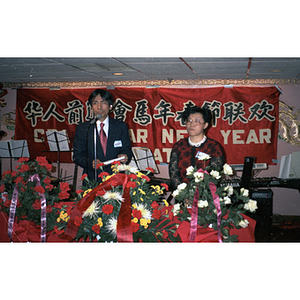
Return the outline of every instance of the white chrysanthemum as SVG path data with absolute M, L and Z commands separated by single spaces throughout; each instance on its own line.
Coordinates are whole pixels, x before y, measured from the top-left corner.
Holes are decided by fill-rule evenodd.
M 132 173 L 138 173 L 138 169 L 135 167 L 129 165 L 123 164 L 119 165 L 118 164 L 117 170 L 120 171 L 128 171 Z
M 198 202 L 198 206 L 199 208 L 203 208 L 208 206 L 208 201 L 206 200 L 199 200 Z
M 194 169 L 194 168 L 195 167 L 191 166 L 187 168 L 186 171 L 186 175 L 191 175 L 193 173 Z
M 119 203 L 124 201 L 124 199 L 120 193 L 116 192 L 111 192 L 110 191 L 106 192 L 103 196 L 103 199 L 106 200 L 104 203 L 108 202 L 110 200 L 115 200 L 119 202 Z
M 195 179 L 195 182 L 199 182 L 204 180 L 204 173 L 202 172 L 195 172 L 193 175 Z
M 100 205 L 99 201 L 93 201 L 91 205 L 88 208 L 83 214 L 82 216 L 83 218 L 85 217 L 96 218 L 98 213 L 100 212 Z
M 227 204 L 231 204 L 231 198 L 227 196 L 225 196 L 224 199 L 224 203 Z
M 177 204 L 174 204 L 172 211 L 175 217 L 178 213 L 179 213 L 181 208 L 179 203 L 175 203 Z
M 106 228 L 115 238 L 117 235 L 117 219 L 112 217 L 112 218 L 109 219 L 106 226 Z
M 223 165 L 223 171 L 225 175 L 233 175 L 233 171 L 231 167 L 231 166 L 226 163 Z
M 143 218 L 149 220 L 147 219 L 151 219 L 152 215 L 150 210 L 146 209 L 146 207 L 142 204 L 138 204 L 136 209 L 140 211 L 141 213 Z

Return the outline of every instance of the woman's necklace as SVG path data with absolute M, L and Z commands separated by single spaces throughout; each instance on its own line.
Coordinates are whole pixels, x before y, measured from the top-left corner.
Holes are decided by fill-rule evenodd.
M 198 147 L 206 141 L 207 137 L 204 135 L 203 139 L 199 142 L 197 143 L 193 143 L 190 138 L 191 137 L 188 137 L 188 141 L 190 146 Z

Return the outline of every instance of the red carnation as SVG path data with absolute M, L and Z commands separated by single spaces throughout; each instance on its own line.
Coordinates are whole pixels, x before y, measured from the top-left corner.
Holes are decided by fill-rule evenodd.
M 135 188 L 137 186 L 136 182 L 132 181 L 129 181 L 126 186 L 126 187 L 131 188 Z
M 53 212 L 52 211 L 52 209 L 51 205 L 48 205 L 46 208 L 46 212 L 49 213 Z
M 51 171 L 52 169 L 52 165 L 48 163 L 47 159 L 45 158 L 47 157 L 43 157 L 39 156 L 40 157 L 36 157 L 36 161 L 38 162 L 40 166 L 43 166 L 47 168 L 47 170 Z
M 161 216 L 161 211 L 160 210 L 156 210 L 156 208 L 153 212 L 152 217 L 156 219 L 159 219 Z
M 68 199 L 70 195 L 68 192 L 64 191 L 60 192 L 58 196 L 61 200 Z
M 97 169 L 105 165 L 104 163 L 98 163 L 96 166 Z
M 67 182 L 60 182 L 60 187 L 61 191 L 69 191 L 70 190 L 69 185 L 69 183 Z
M 134 180 L 135 180 L 137 179 L 137 175 L 131 173 L 131 174 L 128 175 L 128 177 Z
M 147 176 L 146 175 L 142 175 L 142 178 L 146 180 L 148 183 L 150 180 L 151 179 Z
M 141 219 L 142 218 L 142 214 L 141 211 L 137 210 L 133 210 L 132 212 L 133 216 L 133 218 Z
M 65 231 L 63 230 L 59 230 L 57 226 L 54 226 L 54 232 L 58 234 L 61 234 Z
M 107 172 L 101 172 L 98 176 L 98 177 L 103 179 L 104 177 L 109 175 L 109 173 Z
M 82 181 L 87 177 L 89 176 L 87 174 L 83 174 L 81 178 Z
M 54 203 L 54 207 L 58 209 L 61 209 L 63 205 L 62 203 Z
M 35 190 L 36 192 L 41 194 L 45 193 L 45 191 L 43 187 L 41 186 L 35 186 L 34 188 L 34 192 Z
M 47 185 L 51 184 L 51 180 L 49 176 L 48 176 L 44 179 L 44 183 Z
M 26 166 L 25 164 L 21 166 L 19 170 L 19 172 L 22 172 L 20 173 L 25 172 L 29 171 L 30 168 L 29 167 L 26 163 Z
M 28 157 L 22 157 L 18 159 L 17 162 L 20 163 L 26 162 L 30 160 L 29 159 Z
M 137 232 L 139 230 L 140 226 L 138 223 L 132 222 L 131 223 L 131 231 L 133 232 Z
M 82 189 L 80 189 L 76 191 L 76 194 L 80 194 L 84 192 Z
M 166 189 L 167 192 L 169 189 L 168 185 L 164 183 L 161 183 L 161 186 Z
M 154 172 L 153 168 L 149 167 L 145 169 L 149 171 L 152 173 L 154 173 Z
M 45 186 L 46 189 L 50 191 L 53 189 L 53 185 L 49 184 Z
M 100 226 L 97 224 L 96 224 L 92 226 L 92 230 L 96 233 L 99 234 L 100 232 Z
M 14 181 L 17 185 L 18 183 L 22 182 L 23 178 L 20 176 L 18 176 Z
M 6 200 L 3 205 L 5 207 L 9 207 L 11 203 L 11 200 Z
M 74 220 L 74 224 L 78 226 L 80 226 L 82 223 L 82 218 L 80 216 L 76 216 Z
M 41 209 L 41 201 L 37 199 L 36 199 L 34 203 L 32 205 L 35 210 L 37 210 Z
M 3 193 L 5 190 L 5 185 L 4 184 L 0 186 L 0 193 Z
M 165 230 L 162 231 L 163 235 L 163 237 L 165 240 L 168 236 L 168 232 Z
M 106 191 L 104 190 L 100 190 L 96 192 L 96 196 L 101 196 L 105 195 Z
M 112 213 L 113 211 L 113 206 L 109 204 L 107 204 L 103 206 L 102 211 L 104 213 L 108 215 Z
M 159 206 L 159 204 L 155 201 L 153 201 L 151 205 L 151 206 L 153 209 L 157 209 Z

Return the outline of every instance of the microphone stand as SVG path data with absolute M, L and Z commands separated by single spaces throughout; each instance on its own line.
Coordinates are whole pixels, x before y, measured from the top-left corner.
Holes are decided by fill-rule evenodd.
M 97 151 L 96 153 L 97 147 L 96 148 L 97 134 L 96 136 L 97 129 L 96 123 L 95 121 L 94 128 L 94 151 L 95 167 L 95 180 L 97 183 Z

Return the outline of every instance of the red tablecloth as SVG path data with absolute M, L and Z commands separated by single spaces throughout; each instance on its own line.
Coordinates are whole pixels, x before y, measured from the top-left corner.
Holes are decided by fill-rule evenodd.
M 34 222 L 23 220 L 16 223 L 14 223 L 12 242 L 40 242 L 40 226 L 37 226 Z M 238 235 L 239 242 L 255 242 L 254 230 L 255 230 L 256 221 L 247 216 L 243 216 L 249 221 L 249 225 L 245 228 L 239 229 L 230 229 L 230 235 Z M 197 233 L 196 242 L 218 242 L 216 231 L 212 230 L 198 226 Z M 8 217 L 6 213 L 0 212 L 0 242 L 11 242 L 7 235 L 8 221 Z M 174 221 L 180 225 L 179 234 L 184 242 L 188 241 L 189 229 L 189 222 L 185 222 L 181 223 L 180 221 L 176 220 Z M 69 242 L 61 238 L 53 231 L 47 233 L 47 242 Z M 63 202 L 63 204 L 74 205 L 74 202 Z

